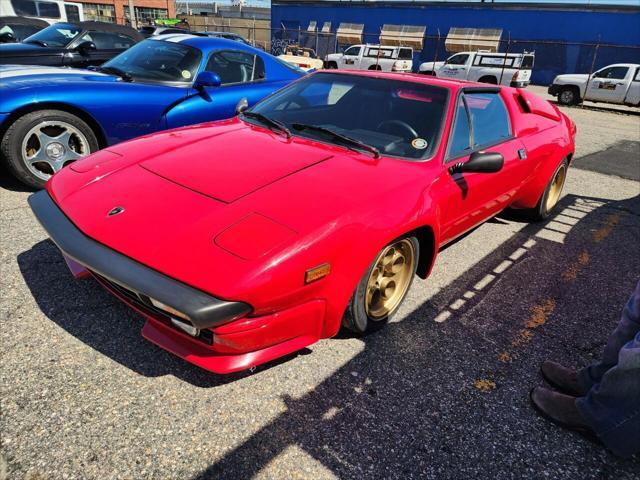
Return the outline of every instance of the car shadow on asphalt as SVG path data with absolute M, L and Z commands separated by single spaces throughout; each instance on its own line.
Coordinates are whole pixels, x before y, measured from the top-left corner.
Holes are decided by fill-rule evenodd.
M 640 458 L 618 459 L 601 447 L 538 417 L 528 402 L 528 390 L 541 382 L 537 369 L 543 360 L 550 357 L 567 365 L 582 366 L 597 358 L 620 316 L 621 309 L 638 279 L 640 259 L 636 254 L 639 237 L 640 196 L 620 202 L 568 195 L 560 203 L 557 214 L 546 222 L 528 225 L 402 320 L 363 338 L 365 349 L 319 385 L 300 398 L 282 397 L 288 409 L 194 478 L 246 478 L 291 469 L 302 451 L 336 478 L 531 478 L 535 472 L 561 479 L 568 471 L 580 472 L 581 478 L 632 478 L 640 467 Z

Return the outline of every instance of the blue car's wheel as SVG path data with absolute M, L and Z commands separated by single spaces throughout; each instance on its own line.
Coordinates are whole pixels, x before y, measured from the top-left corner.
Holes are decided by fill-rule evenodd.
M 55 110 L 43 110 L 29 113 L 19 118 L 7 129 L 0 146 L 7 165 L 16 178 L 30 187 L 42 188 L 47 180 L 55 173 L 65 166 L 81 157 L 98 150 L 99 146 L 95 135 L 89 126 L 79 118 L 67 112 Z

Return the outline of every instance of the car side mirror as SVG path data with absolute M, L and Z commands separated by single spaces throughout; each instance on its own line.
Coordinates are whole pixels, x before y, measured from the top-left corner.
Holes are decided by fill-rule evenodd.
M 481 173 L 494 173 L 499 171 L 502 169 L 504 162 L 504 158 L 502 154 L 497 152 L 473 152 L 467 162 L 459 162 L 448 169 L 451 174 L 468 172 Z
M 196 78 L 193 86 L 197 89 L 202 89 L 206 87 L 219 87 L 221 84 L 221 79 L 219 75 L 213 72 L 207 71 L 203 71 L 198 74 Z
M 0 43 L 12 43 L 16 42 L 15 36 L 10 32 L 5 32 L 1 34 L 0 35 Z
M 83 55 L 87 55 L 93 51 L 94 51 L 98 50 L 94 42 L 88 41 L 86 41 L 81 43 L 76 47 L 76 51 Z
M 237 115 L 241 114 L 243 112 L 248 109 L 249 105 L 248 98 L 244 97 L 239 100 L 239 101 L 236 106 L 235 111 Z

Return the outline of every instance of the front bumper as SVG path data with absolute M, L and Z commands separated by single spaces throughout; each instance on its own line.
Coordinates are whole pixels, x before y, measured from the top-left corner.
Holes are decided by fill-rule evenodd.
M 325 300 L 318 299 L 264 316 L 250 317 L 251 307 L 245 303 L 224 301 L 197 290 L 141 264 L 87 237 L 65 216 L 45 190 L 29 196 L 29 203 L 38 220 L 62 252 L 73 275 L 78 278 L 91 275 L 111 293 L 147 319 L 141 334 L 149 341 L 195 365 L 214 373 L 225 374 L 250 368 L 289 354 L 318 341 L 321 335 L 325 312 Z M 150 296 L 188 315 L 198 329 L 197 335 L 193 336 L 176 327 L 170 314 L 153 306 L 148 300 Z
M 548 94 L 549 94 L 553 96 L 557 96 L 558 95 L 560 91 L 561 85 L 553 84 L 548 87 Z
M 150 297 L 187 315 L 197 329 L 211 328 L 244 317 L 253 310 L 247 303 L 222 300 L 180 282 L 117 252 L 84 235 L 66 216 L 47 192 L 43 190 L 30 196 L 28 201 L 37 219 L 65 256 L 80 264 L 92 273 L 100 276 L 126 289 L 139 298 L 141 302 L 150 304 Z

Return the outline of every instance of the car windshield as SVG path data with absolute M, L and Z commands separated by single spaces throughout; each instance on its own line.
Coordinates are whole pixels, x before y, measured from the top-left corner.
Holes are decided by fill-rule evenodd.
M 78 26 L 73 24 L 57 23 L 46 28 L 30 36 L 24 40 L 24 43 L 31 43 L 51 47 L 65 47 L 71 43 L 83 30 Z
M 201 54 L 200 50 L 187 45 L 164 41 L 146 40 L 135 45 L 104 64 L 101 69 L 116 69 L 126 74 L 134 80 L 143 80 L 159 82 L 173 82 L 189 84 L 194 80 L 201 62 Z
M 372 148 L 385 155 L 417 160 L 429 157 L 436 151 L 448 96 L 448 89 L 423 83 L 355 75 L 348 75 L 332 73 L 316 73 L 292 84 L 256 105 L 250 112 L 262 115 L 287 127 L 292 134 L 348 146 L 343 136 Z M 261 123 L 254 118 L 246 117 L 247 121 Z M 351 142 L 354 149 L 360 149 Z

